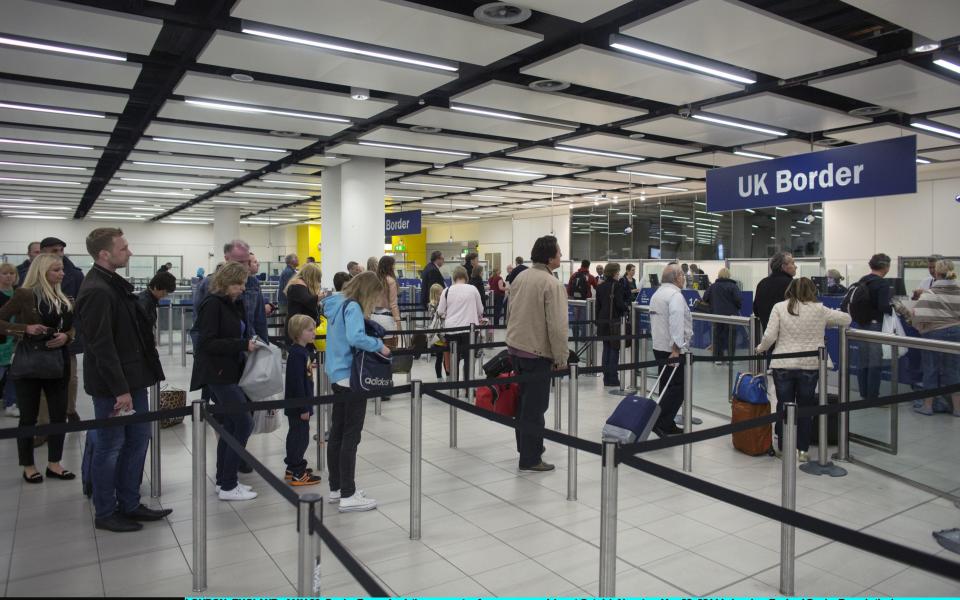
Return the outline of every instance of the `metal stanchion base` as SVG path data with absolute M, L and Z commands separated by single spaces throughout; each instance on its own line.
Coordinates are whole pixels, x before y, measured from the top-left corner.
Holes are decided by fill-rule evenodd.
M 677 425 L 682 426 L 683 422 L 683 413 L 679 413 L 675 416 L 674 420 Z M 693 425 L 700 425 L 703 423 L 702 419 L 694 416 L 690 418 Z
M 838 457 L 840 456 L 836 453 L 835 453 L 831 455 L 832 459 L 839 462 L 843 462 L 850 463 L 854 462 L 852 454 L 849 454 L 845 459 Z
M 799 470 L 812 475 L 828 475 L 832 477 L 842 477 L 847 475 L 847 470 L 830 462 L 824 465 L 822 465 L 815 461 L 810 461 L 803 464 L 799 467 Z

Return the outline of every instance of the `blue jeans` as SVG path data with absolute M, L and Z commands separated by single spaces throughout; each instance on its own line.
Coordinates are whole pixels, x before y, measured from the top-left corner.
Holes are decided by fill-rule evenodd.
M 0 366 L 0 380 L 2 380 L 3 384 L 2 388 L 0 388 L 0 395 L 3 401 L 2 404 L 4 408 L 10 407 L 16 405 L 16 398 L 15 387 L 12 379 L 9 374 L 10 365 Z
M 882 345 L 874 342 L 863 341 L 858 344 L 859 352 L 858 386 L 861 399 L 874 399 L 879 397 L 882 370 L 883 366 Z M 883 326 L 879 323 L 872 323 L 861 328 L 862 329 L 879 332 Z
M 151 436 L 150 423 L 139 423 L 120 427 L 106 427 L 98 430 L 93 453 L 91 475 L 93 491 L 92 495 L 97 519 L 108 517 L 118 510 L 122 513 L 131 512 L 140 505 L 140 488 L 146 455 Z M 114 412 L 115 397 L 93 396 L 95 419 L 109 418 Z M 148 410 L 147 389 L 131 390 L 134 411 L 145 414 Z
M 602 341 L 603 348 L 602 352 L 603 380 L 604 386 L 619 386 L 619 372 L 617 368 L 619 363 L 620 341 Z
M 960 355 L 944 352 L 922 351 L 921 355 L 923 370 L 923 386 L 925 390 L 931 390 L 940 387 L 960 383 Z M 953 326 L 924 333 L 922 338 L 960 343 L 960 326 Z
M 238 483 L 238 468 L 241 462 L 240 456 L 227 445 L 222 438 L 218 441 L 216 456 L 216 484 L 220 486 L 222 490 L 227 491 L 234 489 Z M 252 431 L 253 425 L 253 419 L 249 412 L 239 414 L 221 415 L 217 417 L 226 432 L 232 436 L 244 447 Z M 208 389 L 215 404 L 225 407 L 231 407 L 248 404 L 248 400 L 238 384 L 208 384 Z
M 302 419 L 300 414 L 287 415 L 288 423 L 288 430 L 286 438 L 286 454 L 285 459 L 286 469 L 298 477 L 304 473 L 308 464 L 305 458 L 305 453 L 308 447 L 310 439 L 310 422 Z
M 817 405 L 816 393 L 819 376 L 819 371 L 815 370 L 793 369 L 780 369 L 774 368 L 772 372 L 777 395 L 778 406 L 784 403 L 794 402 L 800 407 Z M 813 421 L 813 417 L 797 417 L 797 449 L 806 452 L 809 448 Z M 782 421 L 777 421 L 775 427 L 778 443 L 778 448 L 782 449 Z
M 504 312 L 505 302 L 505 296 L 501 294 L 493 294 L 493 307 L 494 311 L 493 316 L 493 323 L 495 326 L 500 324 L 501 316 Z

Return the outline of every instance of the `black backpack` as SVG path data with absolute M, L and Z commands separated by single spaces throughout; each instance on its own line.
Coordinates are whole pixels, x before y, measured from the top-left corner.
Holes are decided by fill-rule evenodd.
M 574 299 L 586 299 L 589 294 L 590 286 L 588 276 L 585 272 L 578 272 L 574 277 L 571 286 L 570 293 L 570 297 Z
M 869 282 L 862 279 L 861 280 L 849 286 L 841 302 L 840 309 L 844 312 L 848 313 L 855 322 L 862 325 L 869 323 L 873 320 L 873 306 L 870 295 Z

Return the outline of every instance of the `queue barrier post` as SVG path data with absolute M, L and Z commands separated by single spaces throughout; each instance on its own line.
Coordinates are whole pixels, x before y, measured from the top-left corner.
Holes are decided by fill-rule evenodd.
M 640 362 L 640 340 L 633 338 L 631 346 L 631 357 L 630 362 L 635 364 Z M 638 391 L 638 369 L 634 365 L 629 371 L 629 386 L 631 390 Z M 632 315 L 630 331 L 633 336 L 639 335 L 639 330 L 635 323 L 637 314 L 631 311 L 628 315 Z
M 850 400 L 850 375 L 848 331 L 846 327 L 839 327 L 839 380 L 838 399 L 841 406 L 847 407 Z M 849 461 L 849 411 L 841 410 L 838 416 L 838 438 L 837 451 L 833 458 L 839 461 Z
M 411 399 L 411 424 L 410 433 L 411 437 L 410 454 L 410 513 L 409 536 L 411 540 L 419 540 L 421 536 L 422 492 L 422 400 L 421 381 L 416 379 L 412 382 Z
M 475 369 L 476 349 L 472 346 L 479 342 L 479 341 L 475 324 L 470 324 L 468 339 L 468 346 L 467 355 L 464 366 L 464 380 L 472 380 Z M 470 395 L 468 390 L 467 394 L 468 400 Z
M 847 471 L 831 462 L 828 458 L 828 418 L 826 414 L 819 414 L 818 419 L 818 458 L 816 462 L 810 461 L 800 465 L 800 470 L 813 475 L 829 475 L 833 477 L 841 477 L 847 475 Z M 826 407 L 828 402 L 827 379 L 827 351 L 822 345 L 819 349 L 819 381 L 818 385 L 819 391 L 819 406 Z
M 382 415 L 382 397 L 377 396 L 374 401 L 374 413 L 378 416 Z
M 759 321 L 755 315 L 751 315 L 749 321 L 749 331 L 750 343 L 747 348 L 753 348 L 759 343 L 760 339 Z M 766 372 L 763 363 L 765 359 L 761 358 L 756 359 L 752 367 L 753 372 L 759 373 Z
M 161 443 L 160 420 L 155 420 L 150 423 L 151 434 L 150 453 L 150 494 L 151 498 L 157 498 L 161 496 Z M 150 389 L 148 399 L 148 409 L 152 412 L 158 411 L 160 406 L 160 385 L 158 380 Z
M 327 404 L 316 406 L 317 435 L 316 454 L 316 463 L 317 467 L 320 472 L 325 472 L 326 468 L 325 435 L 327 427 L 327 419 L 326 408 Z M 317 396 L 324 396 L 327 392 L 327 376 L 325 370 L 325 351 L 318 352 L 317 371 Z
M 167 338 L 168 346 L 168 356 L 173 356 L 173 322 L 174 308 L 172 300 L 168 305 L 168 340 Z
M 204 403 L 201 399 L 192 403 L 192 456 L 193 478 L 192 484 L 193 536 L 193 592 L 202 592 L 206 590 L 207 584 L 207 550 L 206 545 L 207 537 L 206 514 L 206 435 L 203 409 Z
M 610 394 L 622 396 L 626 396 L 631 392 L 626 389 L 625 382 L 626 375 L 623 368 L 619 366 L 626 362 L 626 341 L 625 337 L 627 332 L 627 320 L 621 315 L 620 319 L 619 334 L 621 337 L 618 344 L 618 365 L 616 374 L 619 382 L 618 388 L 614 390 L 610 390 Z M 603 345 L 611 342 L 602 342 Z
M 579 366 L 574 363 L 569 365 L 570 372 L 567 391 L 568 403 L 568 425 L 567 432 L 570 436 L 577 437 L 578 433 L 578 390 L 577 381 Z M 577 450 L 572 446 L 567 446 L 568 467 L 567 478 L 567 501 L 577 501 L 577 469 L 578 465 Z
M 455 338 L 449 341 L 450 355 L 450 377 L 453 382 L 459 382 L 459 367 L 458 342 Z M 458 427 L 457 420 L 457 409 L 452 404 L 449 408 L 449 445 L 452 449 L 457 447 L 457 431 Z M 458 390 L 453 390 L 453 396 L 457 397 L 460 395 Z
M 596 304 L 594 298 L 590 298 L 585 301 L 586 305 L 586 319 L 591 322 L 587 327 L 588 336 L 593 337 L 597 335 L 595 322 L 596 316 Z M 596 343 L 590 340 L 587 344 L 587 362 L 588 366 L 593 367 L 597 365 L 596 348 Z
M 645 396 L 647 393 L 647 368 L 641 368 L 639 374 L 639 386 L 640 394 Z M 639 349 L 640 354 L 638 358 L 638 362 L 647 360 L 648 352 L 648 339 L 644 337 L 638 340 L 640 351 Z
M 186 367 L 186 340 L 187 336 L 186 331 L 186 317 L 185 319 L 186 310 L 186 306 L 180 306 L 180 334 L 181 338 L 180 343 L 181 365 L 182 367 Z
M 684 434 L 688 434 L 692 432 L 693 418 L 692 414 L 693 408 L 693 353 L 689 351 L 684 354 L 683 405 L 683 430 Z M 692 443 L 687 443 L 683 445 L 683 471 L 688 472 L 692 472 Z
M 562 430 L 562 412 L 561 408 L 562 398 L 562 387 L 560 378 L 551 378 L 551 384 L 553 391 L 554 419 L 554 428 L 557 432 Z
M 315 493 L 308 493 L 300 496 L 298 506 L 298 596 L 303 597 L 316 597 L 320 590 L 320 545 L 319 532 L 314 530 L 313 517 L 322 518 L 317 513 L 317 505 L 322 506 L 322 496 Z
M 786 422 L 784 428 L 782 451 L 782 478 L 781 503 L 782 507 L 791 511 L 795 509 L 796 501 L 797 441 L 796 403 L 785 403 Z M 795 565 L 795 527 L 786 523 L 781 523 L 780 576 L 780 592 L 787 596 L 794 595 Z
M 611 597 L 615 595 L 617 517 L 618 476 L 618 470 L 616 458 L 617 442 L 604 438 L 602 446 L 601 510 L 600 552 L 599 563 L 599 595 L 605 597 Z

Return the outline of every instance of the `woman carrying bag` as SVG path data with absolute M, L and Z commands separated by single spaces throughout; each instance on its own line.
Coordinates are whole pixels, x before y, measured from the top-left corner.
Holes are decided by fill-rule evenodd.
M 13 377 L 20 411 L 19 427 L 30 427 L 36 425 L 42 391 L 46 397 L 51 425 L 66 422 L 67 392 L 70 375 L 67 347 L 75 338 L 73 306 L 60 287 L 65 274 L 61 257 L 50 254 L 41 254 L 32 260 L 23 284 L 0 310 L 0 335 L 19 335 L 9 375 Z M 71 481 L 75 476 L 60 464 L 65 434 L 49 434 L 47 477 Z M 32 436 L 17 439 L 19 462 L 24 468 L 23 479 L 29 483 L 41 483 L 44 479 L 34 464 Z
M 623 285 L 619 282 L 620 264 L 615 262 L 608 262 L 604 267 L 604 281 L 596 288 L 596 315 L 598 336 L 615 336 L 620 335 L 620 320 L 627 312 L 627 305 L 624 300 Z M 616 387 L 620 386 L 618 369 L 620 340 L 603 340 L 602 362 L 605 387 Z
M 393 256 L 382 256 L 377 264 L 376 273 L 381 282 L 383 291 L 377 300 L 374 312 L 371 318 L 387 331 L 395 331 L 401 329 L 401 315 L 398 300 L 398 284 L 394 270 L 395 260 Z M 399 340 L 395 334 L 388 334 L 384 343 L 390 348 L 396 348 Z
M 321 284 L 322 274 L 320 266 L 316 263 L 305 263 L 289 282 L 284 290 L 287 300 L 287 326 L 289 327 L 290 319 L 297 314 L 303 314 L 318 322 L 321 311 L 320 306 L 322 295 Z
M 249 273 L 245 265 L 232 261 L 224 264 L 212 277 L 208 295 L 197 308 L 198 336 L 190 390 L 197 390 L 205 386 L 209 392 L 214 403 L 222 407 L 234 407 L 246 404 L 248 400 L 239 385 L 243 371 L 247 352 L 253 352 L 257 345 L 246 330 L 244 308 L 241 299 Z M 257 493 L 237 480 L 241 458 L 221 438 L 217 444 L 216 461 L 216 485 L 219 499 L 226 501 L 250 500 L 257 497 Z M 254 426 L 250 412 L 216 416 L 228 433 L 245 446 Z
M 384 356 L 390 356 L 390 350 L 383 341 L 366 333 L 366 322 L 384 293 L 384 286 L 377 274 L 369 271 L 355 276 L 344 286 L 342 294 L 333 295 L 326 300 L 325 311 L 328 317 L 327 344 L 325 370 L 331 382 L 333 394 L 349 394 L 354 354 L 359 351 L 378 352 Z M 333 404 L 330 433 L 327 448 L 330 491 L 328 503 L 339 503 L 339 512 L 357 512 L 373 510 L 377 507 L 376 500 L 365 497 L 363 490 L 356 489 L 355 478 L 357 449 L 360 441 L 365 418 L 367 399 L 351 399 Z

